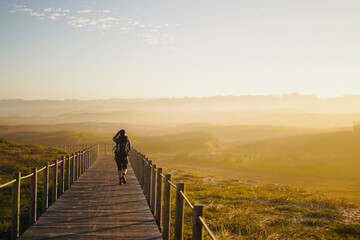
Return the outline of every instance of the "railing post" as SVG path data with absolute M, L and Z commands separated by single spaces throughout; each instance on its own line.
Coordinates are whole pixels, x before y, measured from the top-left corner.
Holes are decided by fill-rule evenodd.
M 84 172 L 85 170 L 85 166 L 84 162 L 85 164 L 84 158 L 83 151 L 80 151 L 81 166 L 80 170 L 81 168 L 81 174 L 80 172 L 81 176 Z
M 177 187 L 176 192 L 176 197 L 175 216 L 175 224 L 174 239 L 177 240 L 182 240 L 183 238 L 183 231 L 184 211 L 184 199 L 181 194 L 180 191 L 184 193 L 184 183 L 177 183 L 176 186 Z
M 98 158 L 100 150 L 100 144 L 97 144 L 97 152 L 96 150 L 97 158 Z M 111 150 L 112 150 L 112 149 L 111 148 Z M 111 153 L 112 153 L 112 152 L 111 151 Z
M 78 163 L 78 152 L 75 152 L 75 158 L 74 162 L 75 166 L 74 174 L 75 172 L 74 177 L 74 183 L 78 178 L 78 166 L 79 168 Z
M 151 207 L 151 201 L 150 203 L 151 199 L 151 174 L 152 166 L 152 162 L 150 159 L 148 162 L 147 180 L 148 184 L 147 193 L 148 202 Z
M 86 171 L 88 167 L 86 154 L 86 150 L 83 150 L 84 164 L 84 173 Z
M 141 181 L 139 181 L 142 188 L 144 191 L 144 162 L 143 158 L 139 155 L 138 154 L 139 159 L 139 163 L 140 171 L 139 176 L 140 174 L 139 180 Z
M 86 164 L 86 168 L 87 170 L 90 166 L 90 164 L 88 155 L 88 151 L 86 148 L 85 152 Z
M 80 151 L 78 151 L 77 154 L 78 155 L 77 162 L 78 162 L 77 167 L 78 165 L 77 172 L 77 177 L 78 179 L 81 175 L 81 158 Z
M 19 238 L 19 230 L 20 210 L 20 194 L 21 176 L 21 172 L 18 172 L 13 174 L 13 179 L 16 179 L 16 182 L 13 183 L 12 188 L 12 216 L 11 235 L 11 239 L 17 239 L 18 236 Z
M 64 193 L 64 189 L 65 183 L 64 185 L 65 179 L 65 157 L 63 156 L 61 156 L 60 171 L 60 187 L 59 196 Z
M 144 193 L 146 197 L 147 201 L 148 199 L 148 161 L 146 157 L 144 160 Z
M 90 156 L 92 164 L 93 164 L 94 160 L 93 149 L 93 147 L 91 147 L 90 152 Z
M 48 201 L 49 183 L 49 163 L 47 162 L 44 163 L 45 168 L 43 172 L 43 184 L 42 201 L 42 212 L 44 212 L 48 207 Z
M 138 181 L 139 179 L 139 184 L 141 184 L 140 181 L 140 173 L 141 175 L 140 171 L 141 167 L 141 163 L 138 155 L 135 149 L 134 152 L 134 158 L 136 163 L 137 175 Z
M 76 180 L 76 155 L 77 154 L 73 153 L 73 157 L 72 162 L 73 163 L 72 166 L 72 185 Z
M 58 160 L 54 160 L 53 163 L 55 164 L 53 169 L 52 184 L 53 182 L 52 189 L 52 203 L 56 201 L 57 199 L 58 180 Z
M 86 153 L 87 155 L 88 167 L 90 167 L 91 166 L 91 162 L 89 150 L 88 148 Z
M 70 169 L 69 168 L 70 172 L 69 170 L 70 183 L 69 186 L 71 186 L 73 182 L 73 167 L 74 153 L 72 153 L 69 159 L 69 163 Z
M 163 218 L 162 216 L 163 222 L 163 239 L 165 240 L 169 240 L 170 238 L 170 217 L 171 205 L 170 207 L 171 195 L 170 187 L 171 175 L 169 174 L 165 174 L 164 191 L 164 197 L 163 214 Z
M 162 168 L 157 168 L 157 189 L 156 196 L 157 194 L 156 205 L 156 220 L 157 224 L 160 228 L 161 225 L 161 222 L 162 208 L 161 209 L 162 201 L 162 175 L 161 177 L 162 172 Z
M 151 209 L 154 216 L 155 216 L 156 212 L 156 181 L 156 165 L 154 164 L 151 173 L 152 171 L 151 186 L 152 184 L 151 189 Z
M 204 213 L 203 205 L 194 205 L 193 214 L 193 228 L 192 239 L 195 240 L 202 240 L 203 238 L 203 227 L 201 222 L 199 218 L 200 216 L 203 217 Z
M 66 170 L 67 168 L 66 173 L 66 189 L 69 189 L 70 188 L 71 178 L 71 166 L 70 155 L 67 155 L 66 158 Z
M 30 190 L 30 224 L 32 224 L 36 222 L 37 218 L 37 168 L 35 167 L 36 168 L 31 168 L 31 173 L 34 175 L 31 177 Z
M 85 157 L 83 149 L 81 152 L 82 160 L 82 174 L 84 174 L 85 170 Z
M 88 150 L 88 155 L 90 167 L 92 165 L 91 152 L 90 147 Z
M 141 161 L 137 152 L 135 151 L 134 155 L 135 157 L 137 168 L 138 179 L 141 186 L 141 179 L 140 181 L 141 175 Z
M 133 151 L 130 151 L 129 160 L 130 158 L 131 165 L 135 174 L 135 175 L 138 179 L 138 172 L 136 159 L 135 159 Z

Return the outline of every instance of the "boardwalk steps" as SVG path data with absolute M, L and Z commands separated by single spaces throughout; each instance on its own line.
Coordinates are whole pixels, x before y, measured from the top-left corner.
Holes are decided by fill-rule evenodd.
M 118 185 L 116 164 L 112 156 L 106 156 L 100 156 L 98 160 L 55 202 L 50 206 L 32 226 L 21 235 L 20 239 L 162 239 L 154 218 L 146 201 L 143 193 L 130 165 L 127 177 L 129 183 L 122 185 Z

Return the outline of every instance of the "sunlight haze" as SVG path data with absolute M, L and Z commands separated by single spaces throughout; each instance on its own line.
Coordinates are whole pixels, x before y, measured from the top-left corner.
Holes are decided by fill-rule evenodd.
M 195 97 L 222 95 L 261 95 L 293 93 L 309 94 L 324 98 L 359 93 L 360 35 L 359 21 L 360 1 L 281 1 L 204 1 L 109 1 L 48 1 L 0 0 L 0 99 L 45 99 L 85 99 Z

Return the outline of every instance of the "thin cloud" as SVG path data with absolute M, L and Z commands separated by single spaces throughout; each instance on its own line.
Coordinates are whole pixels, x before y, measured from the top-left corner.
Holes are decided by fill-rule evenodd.
M 33 12 L 33 10 L 28 8 L 19 8 L 15 11 L 22 12 Z
M 150 45 L 159 45 L 170 49 L 175 40 L 173 36 L 166 32 L 169 27 L 174 26 L 180 26 L 180 24 L 172 25 L 165 23 L 142 22 L 136 19 L 126 18 L 128 19 L 119 18 L 109 9 L 101 10 L 95 12 L 85 7 L 82 9 L 76 10 L 72 10 L 65 8 L 55 8 L 51 7 L 36 9 L 37 8 L 31 9 L 24 5 L 20 5 L 12 4 L 13 9 L 9 9 L 11 13 L 16 12 L 22 12 L 30 16 L 40 19 L 47 19 L 51 21 L 60 20 L 64 20 L 66 24 L 73 28 L 81 28 L 90 31 L 98 31 L 99 34 L 104 34 L 113 31 L 119 35 L 123 35 L 130 34 L 137 39 Z M 77 15 L 79 14 L 85 14 L 83 15 Z M 86 17 L 81 17 L 86 15 Z
M 81 10 L 77 11 L 77 13 L 82 14 L 90 13 L 92 11 L 88 9 L 85 10 Z
M 71 12 L 70 9 L 66 9 L 58 8 L 54 9 L 56 8 L 47 8 L 42 10 L 45 12 L 56 12 L 60 13 L 58 12 L 66 13 Z
M 42 17 L 46 15 L 43 13 L 34 12 L 30 12 L 30 16 L 38 17 Z
M 32 9 L 26 7 L 26 5 L 19 5 L 13 4 L 14 9 L 13 9 L 8 12 L 12 13 L 19 12 L 24 12 L 29 13 L 30 16 L 37 17 L 44 17 L 45 15 L 45 14 L 41 12 L 37 12 Z
M 48 19 L 53 20 L 57 20 L 60 18 L 58 17 L 66 16 L 66 14 L 64 13 L 54 13 L 48 17 L 50 18 Z
M 114 17 L 109 17 L 105 18 L 100 18 L 99 17 L 98 22 L 112 22 L 119 21 L 119 19 Z
M 22 5 L 10 4 L 15 8 L 22 8 L 26 7 L 26 5 Z
M 81 28 L 87 26 L 90 21 L 91 20 L 86 18 L 80 17 L 69 17 L 69 22 L 68 20 L 67 24 L 74 28 Z
M 98 25 L 97 28 L 100 29 L 108 29 L 112 28 L 116 25 L 119 24 L 119 18 L 112 17 L 109 17 L 105 18 L 100 18 L 95 21 L 91 21 L 91 25 Z
M 67 13 L 65 12 L 70 12 L 70 10 L 68 9 L 56 8 L 58 9 L 53 10 L 57 12 L 62 12 Z
M 108 29 L 113 27 L 115 25 L 109 24 L 102 24 L 97 27 L 100 29 Z

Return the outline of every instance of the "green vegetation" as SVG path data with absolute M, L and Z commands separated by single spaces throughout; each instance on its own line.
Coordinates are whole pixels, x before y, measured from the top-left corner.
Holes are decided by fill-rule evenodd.
M 353 131 L 341 131 L 337 132 L 329 132 L 314 134 L 292 136 L 255 141 L 235 146 L 216 148 L 211 151 L 194 151 L 166 153 L 158 153 L 148 154 L 149 159 L 156 161 L 160 165 L 169 168 L 174 168 L 174 167 L 195 173 L 205 173 L 221 177 L 251 180 L 272 184 L 290 185 L 307 189 L 325 192 L 334 196 L 346 198 L 355 201 L 360 201 L 360 176 L 357 171 L 360 167 L 360 147 L 360 134 Z
M 134 136 L 135 144 L 137 149 L 142 152 L 151 153 L 167 153 L 193 151 L 207 151 L 212 150 L 220 146 L 220 142 L 214 134 L 203 132 L 185 132 L 185 133 L 169 135 L 153 136 L 144 136 L 142 137 L 138 136 Z
M 42 167 L 44 162 L 48 161 L 50 162 L 55 159 L 60 159 L 60 156 L 66 153 L 58 149 L 39 146 L 19 144 L 5 140 L 0 139 L 0 184 L 2 184 L 12 180 L 12 176 L 14 172 L 21 172 L 23 176 L 30 173 L 32 167 Z M 0 239 L 6 239 L 10 237 L 11 217 L 11 186 L 0 189 L 0 214 L 1 218 L 0 223 Z M 29 225 L 29 211 L 28 207 L 29 203 L 29 199 L 30 179 L 22 180 L 21 187 L 21 199 L 20 232 L 23 232 Z M 38 196 L 41 196 L 42 192 L 42 174 L 39 174 L 38 181 Z M 40 215 L 41 201 L 38 201 L 38 209 Z
M 31 131 L 13 132 L 8 134 L 4 134 L 1 136 L 2 138 L 21 143 L 34 144 L 44 145 L 46 146 L 58 144 L 59 145 L 70 144 L 89 143 L 98 142 L 104 139 L 111 139 L 109 135 L 104 136 L 100 134 L 96 133 L 84 132 L 79 132 L 67 130 L 65 131 L 45 132 L 35 131 Z
M 0 139 L 0 184 L 10 181 L 14 172 L 19 172 L 21 171 L 23 175 L 30 173 L 31 167 L 42 167 L 45 160 L 50 162 L 55 159 L 60 159 L 61 155 L 65 155 L 65 152 L 55 148 L 51 148 L 40 146 L 23 144 L 19 144 L 6 140 Z
M 322 194 L 295 188 L 271 185 L 263 185 L 258 183 L 201 176 L 187 173 L 179 170 L 169 169 L 173 177 L 173 182 L 184 182 L 186 194 L 193 204 L 204 204 L 206 208 L 205 217 L 211 228 L 220 239 L 360 239 L 360 206 L 348 201 L 330 197 Z M 185 209 L 185 239 L 191 239 L 191 209 L 186 205 Z M 174 215 L 175 202 L 173 197 L 172 215 Z
M 352 128 L 336 129 L 308 129 L 292 127 L 270 126 L 240 126 L 194 123 L 175 126 L 160 127 L 138 126 L 127 129 L 132 145 L 157 164 L 167 169 L 181 169 L 187 172 L 175 172 L 175 181 L 188 181 L 187 190 L 192 201 L 206 204 L 210 223 L 213 229 L 224 239 L 354 239 L 359 238 L 359 215 L 358 204 L 360 200 L 360 176 L 358 172 L 360 165 L 360 134 Z M 21 130 L 7 126 L 0 127 L 0 135 L 22 143 L 52 144 L 80 144 L 94 142 L 112 144 L 112 138 L 118 128 L 116 124 L 104 123 L 80 123 L 76 124 L 30 126 L 21 126 Z M 30 166 L 42 166 L 42 161 L 49 161 L 59 157 L 63 152 L 50 148 L 18 144 L 2 141 L 0 160 L 1 183 L 11 180 L 12 172 L 21 170 L 24 174 L 29 173 Z M 9 229 L 4 221 L 1 229 Z M 186 221 L 191 221 L 191 214 L 186 217 Z M 27 192 L 25 180 L 23 189 Z M 105 150 L 102 144 L 100 151 Z M 192 174 L 200 174 L 203 178 Z M 227 214 L 219 215 L 223 211 Z M 111 150 L 109 144 L 107 150 Z

